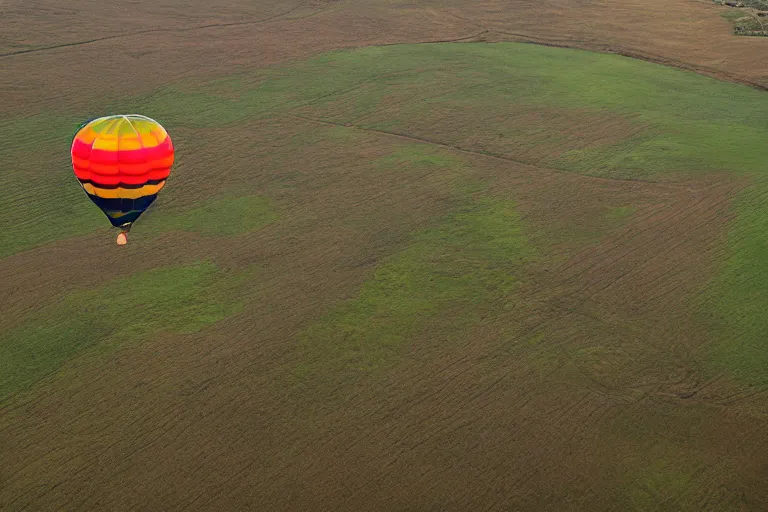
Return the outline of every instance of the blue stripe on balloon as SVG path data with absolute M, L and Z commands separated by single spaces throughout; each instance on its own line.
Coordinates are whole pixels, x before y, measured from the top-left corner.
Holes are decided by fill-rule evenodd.
M 124 224 L 135 222 L 144 211 L 153 203 L 158 194 L 154 194 L 135 199 L 118 198 L 114 199 L 102 198 L 91 194 L 87 194 L 92 201 L 102 210 L 109 219 L 113 226 L 118 227 Z

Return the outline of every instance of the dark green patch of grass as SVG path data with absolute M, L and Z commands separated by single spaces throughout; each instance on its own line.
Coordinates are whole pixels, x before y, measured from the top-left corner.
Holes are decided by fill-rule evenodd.
M 635 206 L 616 206 L 608 209 L 605 214 L 606 218 L 614 220 L 624 219 L 632 215 L 636 210 Z
M 768 31 L 765 26 L 768 20 L 762 21 L 753 12 L 740 9 L 726 11 L 720 15 L 732 23 L 735 35 L 756 36 L 768 36 Z
M 741 0 L 746 7 L 752 8 L 763 11 L 768 11 L 768 0 Z
M 597 447 L 600 463 L 617 469 L 607 476 L 605 484 L 614 494 L 613 498 L 618 509 L 632 511 L 661 510 L 701 510 L 702 494 L 715 503 L 716 510 L 741 510 L 739 493 L 728 491 L 733 487 L 737 488 L 743 480 L 737 460 L 723 454 L 718 442 L 713 440 L 712 419 L 711 408 L 701 404 L 689 404 L 684 407 L 662 408 L 649 406 L 641 399 L 634 404 L 627 406 L 610 420 L 611 427 L 605 431 L 602 443 Z M 720 489 L 708 489 L 702 482 L 719 482 Z
M 378 159 L 375 163 L 378 168 L 397 168 L 408 171 L 416 168 L 422 170 L 426 170 L 438 168 L 453 168 L 463 164 L 463 159 L 449 153 L 444 150 L 435 149 L 426 144 L 401 144 L 397 150 L 386 156 Z
M 516 299 L 514 295 L 522 265 L 531 255 L 513 203 L 505 200 L 486 198 L 471 203 L 446 219 L 438 227 L 414 234 L 408 248 L 390 258 L 379 266 L 370 280 L 364 284 L 356 298 L 340 304 L 323 319 L 300 334 L 303 358 L 297 373 L 300 378 L 323 375 L 332 380 L 343 380 L 352 375 L 368 374 L 386 368 L 401 358 L 410 341 L 428 331 L 432 339 L 447 343 L 478 320 L 478 306 L 498 301 L 514 304 Z
M 12 121 L 0 119 L 0 137 L 4 142 L 0 147 L 0 162 L 4 163 L 0 177 L 0 259 L 22 250 L 57 240 L 89 233 L 108 222 L 104 216 L 89 200 L 78 183 L 72 170 L 69 152 L 72 138 L 81 123 L 71 116 L 57 116 L 45 114 Z
M 649 456 L 647 460 L 635 466 L 636 472 L 633 476 L 635 484 L 630 488 L 628 497 L 635 511 L 643 511 L 655 508 L 660 503 L 673 502 L 678 500 L 691 486 L 695 482 L 698 466 L 690 463 L 686 458 L 685 450 L 678 450 L 677 453 L 668 453 L 656 454 L 655 459 Z
M 729 10 L 721 13 L 721 17 L 731 22 L 735 22 L 745 17 L 750 16 L 743 11 L 739 10 Z
M 150 210 L 139 220 L 142 230 L 162 232 L 164 231 L 177 230 L 200 233 L 207 236 L 228 235 L 238 235 L 259 229 L 277 220 L 278 215 L 269 199 L 261 196 L 243 196 L 235 198 L 222 198 L 209 201 L 197 208 L 185 211 L 174 211 L 161 214 L 156 214 Z
M 43 309 L 22 325 L 2 334 L 0 338 L 0 400 L 4 400 L 10 394 L 22 391 L 48 375 L 55 373 L 66 362 L 88 351 L 112 349 L 124 344 L 139 342 L 166 332 L 189 333 L 197 331 L 238 312 L 241 306 L 232 297 L 240 277 L 227 275 L 211 263 L 201 263 L 191 266 L 157 269 L 110 282 L 96 289 L 72 292 L 57 303 Z
M 721 273 L 712 281 L 703 310 L 713 336 L 712 344 L 707 346 L 707 361 L 712 374 L 723 372 L 748 385 L 768 386 L 768 271 L 768 181 L 764 180 L 746 190 L 736 199 L 735 208 L 738 216 L 728 238 L 729 251 Z

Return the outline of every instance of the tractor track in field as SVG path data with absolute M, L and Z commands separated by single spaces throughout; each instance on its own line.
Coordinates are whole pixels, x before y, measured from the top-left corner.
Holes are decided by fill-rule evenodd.
M 105 41 L 128 38 L 148 34 L 179 33 L 215 28 L 237 27 L 242 26 L 263 24 L 283 18 L 300 9 L 295 8 L 263 19 L 224 23 L 212 23 L 187 27 L 167 28 L 154 28 L 95 38 L 81 41 L 77 41 L 36 48 L 0 53 L 0 58 L 4 58 L 33 53 L 37 53 L 64 48 L 81 46 Z M 304 17 L 310 17 L 323 11 L 316 11 Z
M 290 117 L 304 121 L 358 130 L 366 132 L 384 135 L 443 148 L 461 153 L 495 159 L 549 172 L 578 176 L 587 180 L 647 183 L 663 185 L 664 182 L 640 179 L 627 179 L 596 176 L 550 167 L 541 166 L 527 161 L 516 159 L 500 154 L 488 151 L 476 150 L 446 143 L 436 140 L 404 133 L 378 129 L 352 124 L 341 123 L 294 114 L 287 114 L 283 117 Z

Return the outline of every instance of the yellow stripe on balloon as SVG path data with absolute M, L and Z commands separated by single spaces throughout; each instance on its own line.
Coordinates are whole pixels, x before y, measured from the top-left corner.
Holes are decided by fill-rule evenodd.
M 83 184 L 83 188 L 90 194 L 101 198 L 108 199 L 124 198 L 127 199 L 135 199 L 149 195 L 157 194 L 164 186 L 166 182 L 162 181 L 161 183 L 146 185 L 140 188 L 123 188 L 107 189 L 96 187 L 90 183 Z
M 118 151 L 117 141 L 120 141 L 119 149 L 124 150 L 150 148 L 160 145 L 169 137 L 165 129 L 153 122 L 135 117 L 130 119 L 121 116 L 116 118 L 109 118 L 94 120 L 77 134 L 78 139 L 87 144 L 93 144 L 94 149 Z M 126 148 L 122 147 L 122 142 L 126 140 L 136 140 L 139 144 L 138 148 L 132 141 Z
M 140 136 L 140 142 L 144 148 L 151 148 L 159 145 L 157 138 L 152 134 L 148 134 L 142 133 Z
M 107 117 L 101 118 L 91 122 L 91 128 L 98 133 L 107 133 L 111 127 L 115 123 L 116 117 Z
M 106 215 L 112 218 L 119 218 L 127 215 L 133 212 L 113 212 L 105 211 Z
M 120 125 L 121 118 L 114 118 L 107 123 L 105 128 L 99 132 L 99 138 L 116 139 L 117 137 L 116 130 L 115 128 Z
M 142 149 L 143 145 L 137 138 L 131 137 L 121 137 L 118 142 L 118 147 L 120 151 L 138 150 Z
M 92 149 L 96 149 L 110 151 L 118 151 L 118 139 L 114 137 L 107 138 L 104 134 L 99 134 L 99 136 L 93 143 Z

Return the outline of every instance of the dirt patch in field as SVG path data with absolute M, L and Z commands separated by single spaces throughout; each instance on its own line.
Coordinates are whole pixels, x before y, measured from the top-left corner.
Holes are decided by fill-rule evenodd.
M 706 2 L 669 3 L 659 0 L 616 3 L 551 0 L 529 4 L 481 1 L 439 7 L 426 4 L 403 4 L 382 1 L 363 5 L 341 2 L 259 3 L 198 4 L 185 2 L 139 5 L 129 10 L 119 6 L 96 11 L 85 1 L 62 8 L 49 2 L 12 2 L 3 12 L 8 24 L 0 83 L 4 91 L 3 114 L 48 110 L 81 111 L 96 100 L 118 101 L 121 96 L 149 90 L 191 76 L 201 79 L 298 58 L 334 49 L 396 43 L 441 41 L 504 40 L 527 41 L 620 53 L 764 87 L 768 85 L 768 65 L 762 57 L 768 48 L 768 39 L 732 36 L 728 22 L 717 15 L 725 8 Z

